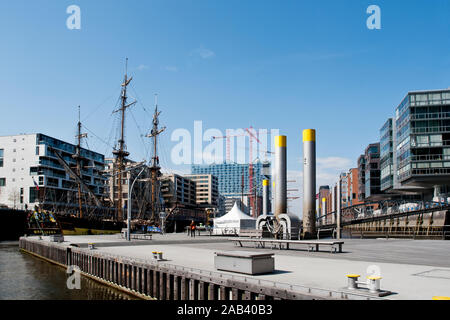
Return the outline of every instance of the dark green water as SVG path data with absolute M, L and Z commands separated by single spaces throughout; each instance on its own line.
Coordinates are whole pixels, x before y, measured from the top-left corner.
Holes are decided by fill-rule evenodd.
M 0 300 L 127 300 L 136 299 L 135 297 L 81 276 L 81 289 L 75 289 L 71 290 L 67 288 L 67 281 L 68 275 L 65 269 L 25 253 L 21 253 L 19 250 L 18 241 L 13 242 L 0 242 Z

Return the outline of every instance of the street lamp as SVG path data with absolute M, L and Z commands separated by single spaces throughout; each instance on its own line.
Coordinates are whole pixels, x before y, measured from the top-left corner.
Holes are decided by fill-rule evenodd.
M 131 196 L 132 190 L 137 179 L 143 172 L 145 170 L 145 166 L 146 166 L 145 162 L 141 162 L 125 170 L 119 172 L 113 175 L 107 175 L 107 177 L 114 177 L 120 174 L 121 175 L 124 173 L 143 167 L 142 169 L 133 181 L 131 184 L 131 173 L 128 179 L 128 191 L 127 212 L 127 240 L 130 241 L 131 239 L 130 235 L 131 217 Z M 120 176 L 120 179 L 122 179 L 122 176 Z
M 142 169 L 130 185 L 131 179 L 131 173 L 128 181 L 128 188 L 129 186 L 128 193 L 127 212 L 127 240 L 129 241 L 131 240 L 130 235 L 131 227 L 130 229 L 131 223 L 131 210 L 132 206 L 131 204 L 132 198 L 131 196 L 134 185 L 138 178 L 143 172 L 145 169 L 145 165 L 141 165 L 144 167 Z M 137 167 L 132 168 L 135 169 L 139 167 Z

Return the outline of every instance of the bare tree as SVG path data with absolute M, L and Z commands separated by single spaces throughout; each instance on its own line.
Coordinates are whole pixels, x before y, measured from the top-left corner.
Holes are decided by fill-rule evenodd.
M 8 199 L 9 201 L 13 202 L 13 209 L 17 209 L 16 203 L 17 204 L 19 202 L 20 198 L 20 192 L 16 189 L 18 188 L 15 188 L 10 191 Z

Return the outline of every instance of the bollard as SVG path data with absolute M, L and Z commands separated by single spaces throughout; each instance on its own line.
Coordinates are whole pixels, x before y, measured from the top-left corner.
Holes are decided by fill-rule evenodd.
M 348 281 L 348 289 L 353 290 L 358 289 L 358 285 L 357 282 L 360 275 L 356 274 L 349 274 L 347 275 Z
M 153 259 L 158 261 L 163 260 L 163 252 L 154 251 L 152 252 L 153 256 Z
M 380 283 L 381 277 L 377 276 L 368 276 L 367 278 L 369 281 L 368 285 L 370 293 L 379 293 L 380 289 Z

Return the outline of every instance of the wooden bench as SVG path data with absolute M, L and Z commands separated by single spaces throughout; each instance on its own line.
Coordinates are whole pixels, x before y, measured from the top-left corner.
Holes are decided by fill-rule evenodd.
M 244 243 L 253 243 L 256 247 L 265 248 L 266 244 L 272 245 L 272 249 L 277 247 L 281 250 L 284 246 L 288 250 L 290 249 L 290 245 L 304 245 L 308 246 L 308 251 L 319 251 L 320 246 L 329 246 L 331 254 L 337 252 L 342 253 L 342 245 L 345 243 L 342 241 L 323 241 L 313 240 L 309 241 L 301 240 L 288 240 L 266 239 L 237 238 L 230 238 L 229 241 L 233 241 L 242 248 Z
M 260 238 L 262 238 L 263 231 L 259 229 L 240 229 L 239 233 L 239 237 Z

